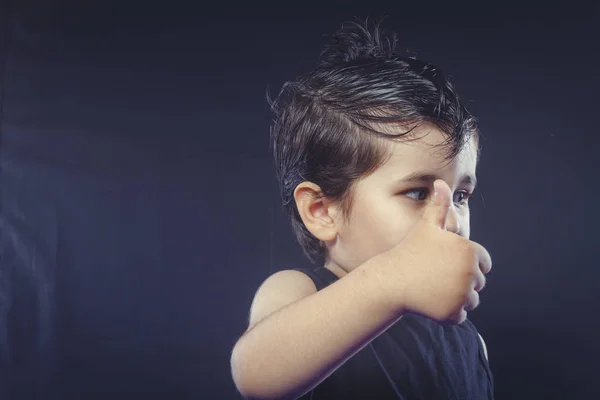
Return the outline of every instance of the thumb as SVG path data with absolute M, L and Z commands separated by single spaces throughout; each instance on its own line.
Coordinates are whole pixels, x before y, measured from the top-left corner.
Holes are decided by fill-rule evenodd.
M 445 229 L 446 220 L 451 206 L 451 189 L 445 181 L 439 179 L 434 182 L 434 194 L 426 208 L 425 212 L 423 216 L 423 220 Z

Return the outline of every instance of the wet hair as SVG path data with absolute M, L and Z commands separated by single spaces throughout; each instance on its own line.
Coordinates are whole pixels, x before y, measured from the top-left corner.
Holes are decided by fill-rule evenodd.
M 276 99 L 268 101 L 275 116 L 271 131 L 271 142 L 284 210 L 290 217 L 293 230 L 306 256 L 314 263 L 324 263 L 327 257 L 325 245 L 309 232 L 303 223 L 294 200 L 294 190 L 302 182 L 309 181 L 319 186 L 323 196 L 339 202 L 343 216 L 348 217 L 351 208 L 353 183 L 372 172 L 386 161 L 389 152 L 383 144 L 385 139 L 408 140 L 416 139 L 409 132 L 423 124 L 430 124 L 445 133 L 446 139 L 442 145 L 447 160 L 452 160 L 461 150 L 469 138 L 478 137 L 476 120 L 459 100 L 453 86 L 438 68 L 431 64 L 411 57 L 400 55 L 395 49 L 397 41 L 396 35 L 385 36 L 377 23 L 372 29 L 367 22 L 346 22 L 322 52 L 315 68 L 294 81 L 286 82 Z M 385 132 L 381 128 L 387 125 L 404 128 L 396 134 Z

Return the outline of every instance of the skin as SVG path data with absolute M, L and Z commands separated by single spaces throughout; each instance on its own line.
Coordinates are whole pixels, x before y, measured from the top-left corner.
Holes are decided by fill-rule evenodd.
M 414 130 L 413 135 L 418 135 L 418 139 L 413 141 L 393 140 L 386 141 L 390 155 L 386 162 L 369 175 L 355 182 L 352 189 L 352 206 L 347 219 L 343 217 L 339 203 L 322 197 L 319 187 L 309 182 L 305 182 L 296 187 L 295 196 L 300 214 L 310 232 L 326 244 L 328 258 L 325 267 L 341 278 L 367 260 L 390 249 L 400 243 L 416 223 L 421 219 L 425 206 L 433 193 L 433 182 L 437 179 L 443 179 L 451 188 L 454 200 L 446 222 L 446 229 L 466 238 L 470 237 L 470 216 L 468 200 L 474 190 L 477 162 L 477 140 L 468 141 L 456 158 L 450 161 L 446 160 L 438 147 L 445 139 L 445 134 L 435 127 L 424 125 Z M 424 178 L 410 179 L 416 175 L 430 175 Z
M 418 140 L 386 140 L 390 156 L 385 163 L 370 174 L 355 182 L 352 188 L 352 206 L 347 219 L 343 217 L 339 203 L 323 197 L 318 186 L 310 182 L 304 182 L 296 188 L 295 197 L 300 215 L 309 231 L 326 245 L 328 256 L 325 267 L 341 278 L 371 258 L 392 248 L 401 242 L 411 229 L 421 218 L 426 204 L 433 194 L 433 182 L 437 179 L 443 179 L 452 191 L 453 203 L 446 222 L 446 229 L 468 239 L 470 235 L 470 224 L 469 199 L 475 189 L 478 157 L 477 140 L 469 140 L 453 160 L 448 161 L 439 147 L 447 137 L 443 132 L 431 125 L 421 125 L 410 134 Z M 481 339 L 486 353 L 485 344 Z
M 455 159 L 447 162 L 436 146 L 444 142 L 444 134 L 435 128 L 423 126 L 410 134 L 417 140 L 385 140 L 390 156 L 380 167 L 354 184 L 350 193 L 353 199 L 348 217 L 344 217 L 338 202 L 326 198 L 315 183 L 304 182 L 297 187 L 294 193 L 297 208 L 307 229 L 327 246 L 328 257 L 325 267 L 342 279 L 318 292 L 310 277 L 301 272 L 293 270 L 280 271 L 267 278 L 257 292 L 252 305 L 248 329 L 235 345 L 231 356 L 232 375 L 237 388 L 247 398 L 268 399 L 297 398 L 318 385 L 349 358 L 402 317 L 399 304 L 389 304 L 390 292 L 382 292 L 381 276 L 391 272 L 389 262 L 384 262 L 386 253 L 407 238 L 413 227 L 423 228 L 423 220 L 430 220 L 429 229 L 439 241 L 443 235 L 448 245 L 453 235 L 434 229 L 445 229 L 467 238 L 470 233 L 468 199 L 473 190 L 477 157 L 476 140 L 466 145 Z M 444 180 L 448 187 L 443 186 L 446 200 L 450 195 L 453 203 L 443 213 L 439 205 L 430 204 L 435 180 Z M 414 244 L 423 247 L 428 236 L 424 234 Z M 455 245 L 451 251 L 460 251 Z

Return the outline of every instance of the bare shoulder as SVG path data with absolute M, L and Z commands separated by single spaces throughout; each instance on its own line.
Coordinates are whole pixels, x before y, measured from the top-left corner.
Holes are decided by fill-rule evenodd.
M 312 279 L 302 272 L 294 270 L 282 270 L 271 275 L 261 284 L 254 297 L 250 310 L 249 325 L 248 330 L 265 317 L 289 304 L 312 294 L 316 293 L 317 289 Z

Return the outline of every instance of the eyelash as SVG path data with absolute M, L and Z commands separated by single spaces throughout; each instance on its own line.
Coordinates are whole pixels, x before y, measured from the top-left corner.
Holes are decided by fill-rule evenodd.
M 463 194 L 463 200 L 457 203 L 460 204 L 466 204 L 471 195 L 472 194 L 465 190 L 461 190 L 454 193 L 454 194 L 459 193 Z M 403 193 L 405 195 L 409 193 L 422 192 L 429 192 L 429 188 L 415 188 L 417 189 L 412 189 Z M 417 201 L 422 201 L 426 199 L 413 199 Z

